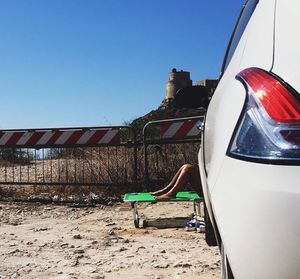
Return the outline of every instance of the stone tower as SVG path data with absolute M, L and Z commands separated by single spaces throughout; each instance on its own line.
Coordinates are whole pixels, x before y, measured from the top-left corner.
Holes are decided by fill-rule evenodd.
M 169 78 L 167 82 L 166 91 L 166 95 L 165 100 L 169 101 L 175 98 L 175 95 L 178 90 L 185 87 L 192 86 L 192 81 L 190 78 L 190 72 L 184 71 L 177 71 L 176 68 L 173 68 L 169 75 Z

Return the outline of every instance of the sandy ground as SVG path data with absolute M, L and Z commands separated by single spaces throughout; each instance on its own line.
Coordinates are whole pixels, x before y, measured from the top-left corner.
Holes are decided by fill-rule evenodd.
M 1 202 L 0 207 L 0 278 L 106 278 L 147 278 L 152 279 L 175 278 L 220 278 L 220 256 L 217 247 L 209 248 L 205 242 L 203 233 L 189 232 L 182 228 L 169 227 L 164 229 L 152 227 L 136 229 L 133 225 L 131 208 L 129 204 L 120 204 L 108 206 L 84 207 L 79 208 L 65 205 L 43 205 L 19 203 L 7 203 Z M 143 218 L 160 218 L 189 216 L 192 212 L 192 205 L 188 203 L 169 203 L 145 204 L 139 205 L 139 211 Z

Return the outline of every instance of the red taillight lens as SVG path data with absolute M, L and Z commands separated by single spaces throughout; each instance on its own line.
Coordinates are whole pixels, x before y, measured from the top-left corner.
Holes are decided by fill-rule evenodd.
M 271 118 L 276 122 L 293 124 L 294 123 L 300 123 L 300 104 L 298 100 L 287 89 L 282 83 L 277 80 L 270 74 L 260 69 L 256 68 L 251 68 L 244 70 L 238 74 L 238 77 L 245 81 L 252 90 L 254 95 L 258 100 Z
M 272 74 L 258 68 L 249 68 L 244 70 L 237 75 L 237 79 L 243 82 L 248 94 L 247 102 L 236 130 L 227 154 L 237 157 L 255 160 L 274 160 L 278 161 L 283 160 L 295 160 L 300 161 L 300 103 L 297 91 L 296 92 Z

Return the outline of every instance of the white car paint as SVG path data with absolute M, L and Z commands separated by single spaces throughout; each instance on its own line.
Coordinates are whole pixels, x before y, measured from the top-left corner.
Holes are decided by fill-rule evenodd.
M 299 33 L 300 23 L 299 17 L 300 5 L 300 1 L 281 0 L 277 0 L 276 19 L 275 23 L 276 33 L 275 37 L 274 58 L 274 63 L 273 72 L 277 74 L 287 82 L 293 86 L 300 93 L 300 82 L 299 73 L 300 57 L 299 53 L 300 45 Z
M 300 207 L 299 166 L 278 166 L 252 163 L 225 157 L 214 191 L 211 196 L 216 220 L 234 275 L 238 278 L 281 278 L 300 278 L 300 267 L 299 263 L 300 255 L 300 232 L 299 217 Z
M 257 67 L 274 73 L 284 79 L 291 85 L 300 92 L 300 39 L 297 32 L 300 25 L 300 3 L 295 0 L 260 0 L 241 38 L 230 63 L 222 76 L 208 108 L 202 144 L 199 154 L 199 165 L 205 199 L 210 216 L 214 226 L 218 230 L 235 278 L 276 278 L 300 278 L 300 166 L 277 165 L 249 162 L 228 157 L 226 153 L 232 136 L 245 102 L 247 93 L 242 83 L 235 78 L 240 71 L 250 67 Z

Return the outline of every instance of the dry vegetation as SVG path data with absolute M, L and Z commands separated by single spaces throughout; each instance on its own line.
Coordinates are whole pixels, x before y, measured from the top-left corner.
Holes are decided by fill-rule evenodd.
M 56 202 L 76 202 L 93 203 L 121 200 L 123 193 L 130 192 L 153 190 L 162 187 L 182 164 L 186 162 L 197 163 L 197 157 L 198 143 L 187 143 L 183 144 L 155 144 L 147 146 L 148 180 L 145 173 L 144 149 L 140 145 L 135 151 L 133 146 L 122 146 L 87 148 L 68 148 L 36 150 L 32 149 L 14 150 L 7 150 L 5 154 L 10 156 L 3 156 L 0 165 L 0 192 L 2 200 L 12 200 Z

